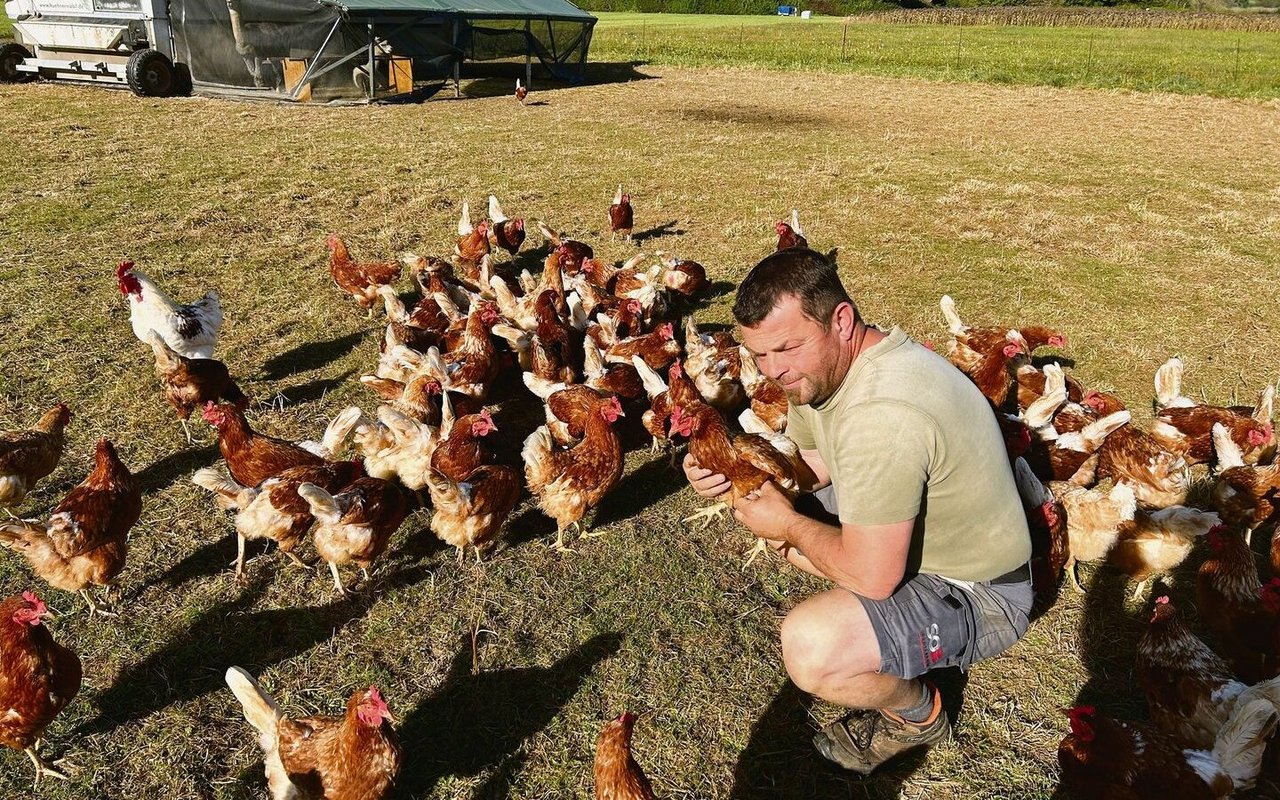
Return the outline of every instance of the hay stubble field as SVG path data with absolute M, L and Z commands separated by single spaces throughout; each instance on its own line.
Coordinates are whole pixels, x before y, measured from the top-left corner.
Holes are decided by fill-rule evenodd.
M 1145 713 L 1132 676 L 1132 645 L 1146 617 L 1115 573 L 1095 569 L 1086 599 L 1067 592 L 1011 653 L 948 683 L 952 705 L 962 695 L 955 742 L 863 782 L 827 771 L 809 751 L 809 733 L 835 711 L 807 700 L 785 681 L 776 638 L 781 617 L 819 585 L 763 559 L 744 573 L 745 535 L 728 524 L 688 531 L 678 520 L 699 504 L 662 456 L 631 452 L 623 482 L 595 516 L 604 538 L 582 541 L 571 556 L 548 549 L 555 528 L 525 501 L 512 517 L 497 553 L 479 567 L 437 544 L 421 511 L 396 536 L 370 593 L 336 599 L 327 576 L 291 568 L 276 552 L 253 547 L 247 587 L 233 581 L 231 523 L 188 477 L 218 459 L 211 431 L 199 422 L 190 448 L 156 387 L 149 350 L 133 338 L 111 271 L 126 255 L 181 300 L 217 288 L 227 315 L 219 353 L 255 400 L 250 422 L 273 435 L 312 439 L 341 407 L 375 405 L 355 379 L 374 367 L 379 329 L 329 283 L 323 236 L 339 231 L 357 256 L 448 252 L 460 201 L 497 193 L 509 214 L 545 219 L 620 261 L 635 251 L 601 234 L 615 184 L 631 190 L 644 250 L 671 250 L 706 264 L 719 289 L 698 320 L 728 323 L 732 286 L 772 245 L 771 223 L 796 206 L 815 247 L 840 247 L 842 273 L 867 318 L 937 340 L 944 331 L 936 300 L 947 291 L 972 321 L 1031 320 L 1065 329 L 1077 376 L 1145 408 L 1155 366 L 1174 353 L 1188 361 L 1188 388 L 1214 401 L 1245 400 L 1277 375 L 1280 170 L 1273 103 L 1198 96 L 949 83 L 819 73 L 640 65 L 639 80 L 533 93 L 546 104 L 523 109 L 505 95 L 379 108 L 272 107 L 195 99 L 148 101 L 118 92 L 42 84 L 0 87 L 0 139 L 11 143 L 0 232 L 0 426 L 22 427 L 60 398 L 76 413 L 62 465 L 21 508 L 25 516 L 46 513 L 87 471 L 94 439 L 109 435 L 145 486 L 143 518 L 134 529 L 119 621 L 88 621 L 78 598 L 42 589 L 60 618 L 52 630 L 85 660 L 85 689 L 49 730 L 50 752 L 79 766 L 75 782 L 40 786 L 44 798 L 263 797 L 260 753 L 221 677 L 229 663 L 258 674 L 291 713 L 336 712 L 352 689 L 376 681 L 398 718 L 408 757 L 398 796 L 420 798 L 586 798 L 598 726 L 626 708 L 641 713 L 634 751 L 664 798 L 1047 797 L 1055 792 L 1055 748 L 1067 726 L 1058 709 L 1081 698 L 1123 718 Z M 493 397 L 508 456 L 531 425 L 528 395 L 509 385 Z M 20 753 L 0 752 L 0 797 L 30 797 L 29 766 Z M 0 552 L 0 591 L 7 595 L 37 584 L 19 558 Z

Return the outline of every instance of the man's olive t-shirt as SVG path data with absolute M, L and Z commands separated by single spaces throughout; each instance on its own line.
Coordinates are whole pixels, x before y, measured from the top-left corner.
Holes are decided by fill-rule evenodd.
M 1000 432 L 989 404 L 973 383 L 942 357 L 913 341 L 897 326 L 882 340 L 859 354 L 836 392 L 820 406 L 791 406 L 787 433 L 804 450 L 817 450 L 830 473 L 842 524 L 877 525 L 916 519 L 907 573 L 930 573 L 961 581 L 987 581 L 1027 563 L 1031 548 L 1027 523 Z

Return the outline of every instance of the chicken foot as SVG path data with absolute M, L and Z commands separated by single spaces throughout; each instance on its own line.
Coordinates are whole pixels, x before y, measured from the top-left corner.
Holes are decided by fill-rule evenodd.
M 758 538 L 755 544 L 753 545 L 743 566 L 743 570 L 749 568 L 756 558 L 762 553 L 768 550 L 769 546 L 767 541 Z
M 715 503 L 700 510 L 683 519 L 682 522 L 688 523 L 698 520 L 705 520 L 702 527 L 708 527 L 712 519 L 719 519 L 723 513 L 732 509 L 731 504 L 722 501 Z
M 119 615 L 112 611 L 105 609 L 94 600 L 92 592 L 88 588 L 80 589 L 80 595 L 86 600 L 89 610 L 89 617 L 100 616 L 107 618 L 114 618 Z
M 564 553 L 575 553 L 573 549 L 564 544 L 564 535 L 567 530 L 572 530 L 576 532 L 581 531 L 580 522 L 573 522 L 566 526 L 562 527 L 558 527 L 557 534 L 557 538 L 553 548 L 559 552 Z
M 310 570 L 311 566 L 304 561 L 294 553 L 291 551 L 285 551 L 285 555 L 295 564 L 303 569 Z
M 334 581 L 335 588 L 339 594 L 344 597 L 348 597 L 352 594 L 360 594 L 371 585 L 373 579 L 369 569 L 361 566 L 360 570 L 363 580 L 359 589 L 346 589 L 342 583 L 337 565 L 332 562 L 328 562 L 330 571 Z
M 34 764 L 36 771 L 36 777 L 32 788 L 37 788 L 43 778 L 48 777 L 66 781 L 70 780 L 69 776 L 52 767 L 63 765 L 63 760 L 58 760 L 51 763 L 46 761 L 39 755 L 38 750 L 43 741 L 37 740 L 34 745 L 23 750 Z

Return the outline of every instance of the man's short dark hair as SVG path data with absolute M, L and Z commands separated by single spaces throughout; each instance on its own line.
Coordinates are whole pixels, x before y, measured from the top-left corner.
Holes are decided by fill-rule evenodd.
M 857 316 L 857 309 L 843 286 L 834 262 L 818 252 L 805 248 L 788 248 L 774 253 L 761 261 L 749 272 L 739 288 L 733 310 L 734 317 L 742 326 L 753 327 L 761 322 L 784 297 L 793 296 L 799 299 L 804 315 L 818 323 L 825 329 L 829 328 L 834 311 L 839 304 L 849 302 Z

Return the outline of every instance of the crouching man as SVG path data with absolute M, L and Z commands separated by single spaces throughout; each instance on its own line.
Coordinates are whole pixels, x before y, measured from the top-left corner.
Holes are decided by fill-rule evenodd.
M 833 263 L 814 251 L 796 248 L 774 253 L 752 269 L 740 287 L 733 311 L 747 346 L 764 374 L 782 384 L 790 403 L 787 434 L 796 441 L 815 481 L 796 509 L 771 482 L 737 505 L 734 516 L 794 565 L 836 585 L 804 601 L 788 614 L 780 630 L 783 658 L 790 677 L 799 688 L 851 710 L 814 737 L 819 753 L 842 767 L 865 775 L 900 753 L 948 739 L 951 730 L 936 687 L 924 677 L 933 669 L 968 666 L 1007 650 L 1026 632 L 1033 595 L 1028 567 L 1031 547 L 1028 529 L 1001 436 L 989 404 L 967 377 L 896 327 L 886 333 L 865 324 L 844 288 Z M 713 499 L 728 489 L 723 476 L 705 471 L 686 455 L 684 473 L 698 493 Z

